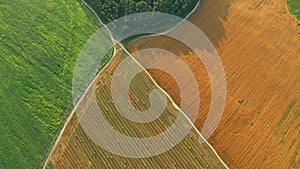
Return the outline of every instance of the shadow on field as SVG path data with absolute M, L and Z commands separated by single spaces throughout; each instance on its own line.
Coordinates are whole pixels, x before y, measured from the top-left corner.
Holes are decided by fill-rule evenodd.
M 202 0 L 202 1 L 198 8 L 187 20 L 194 24 L 201 30 L 202 30 L 211 41 L 214 45 L 215 47 L 219 47 L 220 42 L 226 38 L 226 36 L 224 28 L 222 21 L 226 21 L 229 13 L 229 9 L 232 4 L 238 0 L 213 0 L 215 1 L 207 0 Z
M 212 1 L 208 0 L 203 0 L 199 6 L 196 10 L 187 20 L 192 23 L 205 33 L 205 34 L 210 40 L 216 48 L 219 47 L 220 43 L 226 38 L 224 27 L 222 22 L 226 21 L 229 11 L 228 11 L 232 3 L 233 3 L 237 0 L 216 0 Z M 138 39 L 130 43 L 127 47 L 129 51 L 145 49 L 150 47 L 155 48 L 165 49 L 171 51 L 176 54 L 183 53 L 187 53 L 191 51 L 184 46 L 178 41 L 169 37 L 165 36 L 152 36 L 150 37 L 146 37 Z M 191 36 L 191 32 L 183 32 L 187 36 Z

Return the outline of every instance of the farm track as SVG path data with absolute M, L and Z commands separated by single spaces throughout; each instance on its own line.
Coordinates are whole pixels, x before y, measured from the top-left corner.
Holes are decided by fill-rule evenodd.
M 78 1 L 52 0 L 45 0 L 41 1 L 37 0 L 30 1 L 22 0 L 1 0 L 0 5 L 1 16 L 0 21 L 0 74 L 1 78 L 0 97 L 0 110 L 1 114 L 0 123 L 1 133 L 0 140 L 1 144 L 0 163 L 0 168 L 41 168 L 45 159 L 49 152 L 55 138 L 62 128 L 67 117 L 73 107 L 71 87 L 72 72 L 76 58 L 86 40 L 90 36 L 98 29 L 100 25 L 92 14 L 82 7 Z
M 177 145 L 171 150 L 160 155 L 142 159 L 138 159 L 126 158 L 115 155 L 106 151 L 93 142 L 95 141 L 88 138 L 78 122 L 77 116 L 73 115 L 51 157 L 51 163 L 57 168 L 104 168 L 133 168 L 137 167 L 141 168 L 145 167 L 156 168 L 160 168 L 166 166 L 170 168 L 187 168 L 227 168 L 211 148 L 209 144 L 205 143 L 200 144 L 198 141 L 199 137 L 197 130 L 194 127 L 189 134 Z M 105 71 L 97 77 L 95 88 L 92 88 L 96 93 L 98 103 L 95 106 L 90 99 L 91 90 L 89 90 L 75 111 L 79 114 L 86 112 L 87 109 L 91 110 L 98 105 L 104 114 L 106 120 L 118 131 L 126 135 L 137 137 L 147 137 L 159 134 L 171 126 L 176 118 L 178 113 L 180 113 L 178 109 L 172 105 L 170 98 L 165 112 L 159 119 L 146 125 L 142 125 L 134 123 L 130 123 L 119 115 L 114 106 L 110 93 L 110 84 L 112 76 L 111 72 L 114 72 L 114 70 L 125 57 L 129 57 L 124 50 L 122 55 L 116 54 L 112 61 Z M 131 101 L 134 106 L 139 109 L 146 109 L 150 106 L 147 100 L 147 93 L 157 88 L 153 81 L 149 78 L 147 73 L 141 72 L 134 80 L 130 92 L 132 100 Z M 131 61 L 132 66 L 138 66 L 134 60 Z M 111 140 L 111 142 L 118 142 L 118 140 Z M 188 119 L 185 123 L 189 124 Z M 146 148 L 145 151 L 151 151 Z M 144 84 L 140 82 L 145 82 Z
M 188 20 L 196 25 L 208 36 L 215 46 L 223 63 L 227 77 L 228 95 L 224 114 L 219 126 L 214 135 L 208 140 L 219 153 L 222 159 L 232 168 L 300 168 L 300 141 L 299 137 L 300 127 L 300 92 L 300 81 L 299 77 L 300 63 L 300 38 L 298 32 L 300 32 L 297 19 L 289 13 L 286 2 L 282 0 L 224 0 L 204 0 L 198 9 Z M 210 105 L 210 81 L 205 69 L 200 60 L 180 43 L 163 36 L 138 39 L 127 48 L 132 52 L 146 48 L 162 48 L 167 49 L 179 55 L 193 71 L 199 83 L 200 95 L 202 99 L 200 103 L 201 107 L 196 125 L 198 129 L 201 129 Z M 166 74 L 156 70 L 148 70 L 152 77 L 169 93 L 176 103 L 180 102 L 180 92 L 173 79 Z M 148 57 L 135 58 L 139 61 Z
M 204 139 L 204 143 L 199 144 L 198 140 L 201 139 L 202 141 L 202 136 L 194 125 L 192 123 L 193 127 L 190 135 L 190 139 L 196 138 L 198 139 L 194 139 L 194 143 L 189 143 L 191 141 L 183 141 L 184 143 L 188 142 L 189 144 L 182 146 L 184 148 L 177 152 L 177 156 L 173 156 L 172 153 L 167 155 L 166 155 L 168 159 L 171 154 L 171 161 L 173 160 L 174 167 L 181 167 L 187 167 L 187 163 L 184 162 L 189 161 L 189 167 L 214 168 L 227 168 L 226 164 L 224 163 L 210 144 Z M 118 51 L 114 47 L 114 52 L 113 56 L 109 62 L 105 66 L 97 75 L 93 81 L 83 95 L 83 96 L 75 107 L 68 119 L 63 129 L 59 135 L 56 141 L 51 150 L 51 152 L 47 158 L 43 168 L 45 168 L 49 162 L 50 158 L 54 156 L 52 164 L 58 160 L 57 156 L 54 155 L 53 155 L 55 148 L 57 152 L 62 150 L 63 144 L 68 145 L 69 141 L 72 141 L 69 134 L 74 132 L 75 128 L 79 126 L 79 124 L 74 114 L 77 109 L 84 104 L 88 104 L 86 100 L 88 100 L 88 93 L 93 89 L 92 87 L 94 83 L 102 71 L 106 69 L 113 59 Z M 186 159 L 187 161 L 182 160 L 180 157 L 182 155 L 182 151 L 184 152 L 190 150 L 196 151 L 193 157 L 194 162 L 190 162 L 190 158 Z M 171 99 L 165 91 L 157 85 L 148 72 L 145 70 L 146 79 L 151 79 L 150 82 L 161 90 Z M 103 25 L 102 21 L 99 18 L 90 6 L 84 1 L 82 1 L 93 13 L 101 24 Z M 82 168 L 84 164 L 78 165 L 77 162 L 73 163 L 70 160 L 69 163 L 72 168 L 80 166 Z M 125 47 L 119 44 L 121 50 L 124 50 L 127 56 L 132 57 Z M 194 146 L 202 156 L 198 159 L 197 155 L 197 150 L 193 150 Z M 89 162 L 87 166 L 89 168 L 94 165 L 91 161 L 87 160 Z M 180 111 L 176 104 L 175 105 L 173 101 L 171 107 L 174 107 L 179 111 Z M 109 33 L 111 37 L 112 41 L 115 41 L 110 31 L 105 27 Z M 133 160 L 132 168 L 136 166 L 136 160 Z M 135 64 L 142 66 L 133 58 L 132 58 Z M 161 163 L 157 163 L 156 167 L 162 167 Z M 185 114 L 185 116 L 189 124 L 191 122 Z M 86 139 L 86 137 L 84 133 L 79 134 Z M 178 156 L 180 161 L 178 165 L 176 164 Z M 99 151 L 104 151 L 99 149 L 95 144 L 93 150 L 97 147 Z M 171 115 L 170 117 L 174 116 L 173 111 L 171 111 Z M 94 154 L 97 152 L 90 152 L 90 155 Z M 164 164 L 168 166 L 172 166 L 172 164 Z M 186 157 L 191 156 L 188 152 Z M 143 162 L 142 162 L 145 167 L 148 166 Z M 77 140 L 78 142 L 78 137 L 79 136 L 75 135 Z M 63 162 L 62 166 L 66 167 Z M 158 130 L 162 130 L 158 126 Z M 92 142 L 90 138 L 88 142 Z M 59 147 L 57 147 L 59 142 L 60 142 Z M 110 157 L 114 156 L 111 153 Z M 103 164 L 98 167 L 103 167 Z M 71 165 L 76 164 L 75 167 Z M 156 125 L 151 127 L 157 127 Z M 67 139 L 63 137 L 69 137 Z M 86 156 L 86 150 L 84 150 Z M 155 157 L 158 159 L 161 157 Z M 97 162 L 94 163 L 99 165 Z M 82 140 L 79 141 L 82 143 Z M 75 152 L 78 153 L 78 150 Z M 159 160 L 154 161 L 158 162 Z M 82 160 L 78 160 L 82 162 Z M 94 143 L 87 143 L 92 144 Z M 79 129 L 80 132 L 80 126 Z
M 97 77 L 109 64 L 112 60 L 112 59 L 117 51 L 115 46 L 114 45 L 114 50 L 112 58 L 109 61 L 98 73 L 87 88 L 87 90 L 83 93 L 81 98 L 79 99 L 77 103 L 74 107 L 71 113 L 65 123 L 65 124 L 59 134 L 55 140 L 54 144 L 51 146 L 50 151 L 48 155 L 44 161 L 43 164 L 43 169 L 46 168 L 46 167 L 53 152 L 58 143 L 62 136 L 68 124 L 72 119 L 72 116 L 74 116 L 76 108 L 77 108 L 81 101 L 89 90 L 91 89 L 93 84 Z M 114 41 L 114 39 L 111 33 L 106 26 L 100 19 L 97 15 L 95 11 L 83 0 L 80 1 L 93 13 L 93 14 L 101 25 L 103 25 L 109 34 L 112 41 Z

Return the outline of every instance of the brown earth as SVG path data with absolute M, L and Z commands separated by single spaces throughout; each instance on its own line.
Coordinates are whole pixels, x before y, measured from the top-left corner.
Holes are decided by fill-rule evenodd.
M 196 12 L 188 19 L 206 34 L 215 46 L 223 63 L 227 79 L 227 96 L 226 107 L 221 121 L 213 136 L 208 140 L 219 153 L 222 159 L 232 168 L 300 168 L 300 95 L 300 42 L 299 29 L 296 18 L 289 13 L 285 0 L 204 0 Z M 164 48 L 181 55 L 182 60 L 190 67 L 197 79 L 201 96 L 201 108 L 196 126 L 201 129 L 210 105 L 209 79 L 200 60 L 191 53 L 178 42 L 165 37 L 161 36 L 140 39 L 127 47 L 132 51 L 150 47 Z M 167 74 L 157 70 L 149 70 L 152 76 L 172 97 L 176 103 L 180 102 L 179 91 L 174 82 Z M 137 61 L 146 57 L 141 58 L 137 57 Z
M 58 143 L 50 157 L 50 163 L 56 168 L 117 168 L 115 169 L 124 168 L 198 168 L 226 168 L 216 155 L 215 153 L 207 143 L 199 143 L 199 134 L 193 128 L 184 139 L 172 149 L 162 154 L 146 158 L 128 158 L 119 156 L 111 153 L 103 149 L 90 138 L 87 136 L 80 123 L 77 114 L 83 116 L 87 113 L 94 110 L 95 106 L 99 107 L 103 113 L 102 113 L 106 120 L 116 130 L 125 135 L 140 138 L 148 137 L 162 133 L 173 124 L 179 113 L 169 99 L 163 114 L 160 117 L 151 123 L 143 124 L 131 122 L 122 117 L 115 108 L 115 104 L 124 104 L 126 100 L 119 103 L 113 102 L 111 95 L 111 81 L 113 73 L 122 60 L 127 57 L 131 58 L 130 67 L 138 66 L 136 62 L 131 57 L 119 51 L 113 58 L 113 59 L 101 74 L 97 77 L 96 84 L 90 88 L 74 111 L 76 112 L 67 125 Z M 144 110 L 148 109 L 150 106 L 148 99 L 149 92 L 158 88 L 154 81 L 150 79 L 149 75 L 142 71 L 133 80 L 130 86 L 130 101 L 137 109 Z M 91 91 L 95 90 L 97 100 L 96 104 L 91 101 Z M 109 146 L 118 145 L 120 140 L 109 140 Z M 147 146 L 142 150 L 151 153 L 151 148 Z M 127 73 L 123 71 L 120 77 L 127 77 Z M 90 118 L 89 125 L 95 125 L 93 119 Z M 190 124 L 187 120 L 181 126 Z M 165 142 L 163 137 L 161 143 Z M 104 140 L 106 136 L 102 136 Z M 173 144 L 172 140 L 169 144 Z

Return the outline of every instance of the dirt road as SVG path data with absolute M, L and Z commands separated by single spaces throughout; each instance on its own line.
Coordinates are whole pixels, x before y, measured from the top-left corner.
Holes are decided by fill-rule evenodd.
M 289 13 L 285 0 L 204 0 L 196 12 L 188 19 L 203 31 L 210 39 L 216 47 L 224 66 L 227 78 L 228 94 L 225 111 L 219 127 L 209 141 L 228 165 L 232 168 L 300 168 L 300 140 L 299 136 L 300 130 L 300 80 L 299 76 L 300 66 L 300 42 L 299 29 L 296 18 Z M 130 45 L 129 49 L 133 50 L 151 47 L 165 48 L 182 55 L 182 59 L 191 67 L 198 81 L 200 93 L 202 100 L 198 119 L 196 123 L 197 128 L 201 129 L 210 105 L 210 83 L 202 63 L 191 54 L 187 54 L 188 49 L 181 48 L 179 43 L 163 37 L 142 39 Z M 172 97 L 176 102 L 180 101 L 180 92 L 174 81 L 168 75 L 156 70 L 149 70 L 152 76 Z

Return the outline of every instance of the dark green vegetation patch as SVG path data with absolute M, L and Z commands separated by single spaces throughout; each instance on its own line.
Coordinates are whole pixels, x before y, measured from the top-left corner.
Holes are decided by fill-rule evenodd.
M 199 1 L 200 0 L 85 0 L 97 13 L 103 22 L 107 23 L 113 20 L 126 15 L 142 12 L 162 12 L 172 14 L 183 18 L 189 14 L 194 8 Z
M 299 21 L 300 19 L 300 0 L 287 0 L 289 8 L 290 8 L 291 13 L 297 17 Z M 299 27 L 299 24 L 298 25 Z
M 51 144 L 62 126 L 65 118 L 70 112 L 73 106 L 72 101 L 71 87 L 72 83 L 72 72 L 78 55 L 84 43 L 97 29 L 99 25 L 90 12 L 82 6 L 79 1 L 61 0 L 0 0 L 0 7 L 0 106 L 0 129 L 1 133 L 0 138 L 0 169 L 27 168 L 39 168 L 47 153 Z

